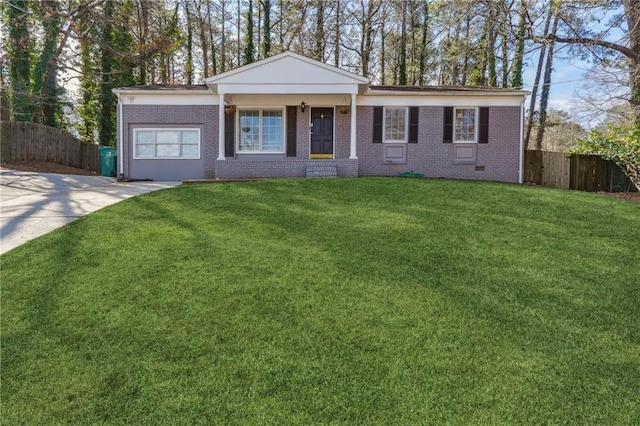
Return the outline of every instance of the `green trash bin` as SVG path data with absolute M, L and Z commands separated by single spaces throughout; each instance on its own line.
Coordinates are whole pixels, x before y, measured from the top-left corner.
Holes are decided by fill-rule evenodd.
M 101 176 L 112 177 L 116 177 L 117 173 L 117 153 L 116 148 L 112 147 L 101 146 L 99 149 L 100 150 L 101 168 Z

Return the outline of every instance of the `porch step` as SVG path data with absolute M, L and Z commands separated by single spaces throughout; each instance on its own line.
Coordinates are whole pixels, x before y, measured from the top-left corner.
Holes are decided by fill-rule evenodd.
M 318 161 L 307 163 L 306 168 L 306 174 L 307 178 L 338 178 L 337 169 L 335 163 Z

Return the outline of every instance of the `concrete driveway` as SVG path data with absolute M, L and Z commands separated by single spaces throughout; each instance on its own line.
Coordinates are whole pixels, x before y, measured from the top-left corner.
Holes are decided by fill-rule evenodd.
M 161 189 L 177 186 L 181 182 L 141 182 L 119 183 L 113 178 L 103 177 L 23 172 L 1 169 L 0 174 L 0 255 L 30 240 L 50 232 L 89 213 L 131 197 Z

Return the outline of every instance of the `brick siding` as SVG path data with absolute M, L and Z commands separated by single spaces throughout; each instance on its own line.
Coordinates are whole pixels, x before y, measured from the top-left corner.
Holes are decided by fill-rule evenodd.
M 143 178 L 149 177 L 158 180 L 171 180 L 191 178 L 212 178 L 214 174 L 213 166 L 218 154 L 217 134 L 218 128 L 218 119 L 217 106 L 213 105 L 129 105 L 123 104 L 123 157 L 124 177 Z M 201 129 L 201 158 L 197 160 L 176 160 L 162 159 L 134 160 L 131 150 L 132 146 L 133 129 L 137 127 L 196 127 Z M 171 177 L 183 175 L 186 177 L 173 178 Z
M 169 162 L 183 168 L 192 163 L 205 178 L 230 179 L 276 177 L 306 177 L 306 165 L 309 161 L 309 122 L 310 106 L 303 113 L 298 109 L 296 158 L 244 158 L 240 155 L 223 161 L 217 161 L 218 151 L 218 107 L 214 105 L 177 106 L 173 105 L 123 105 L 124 119 L 124 174 L 128 177 L 139 177 L 130 175 L 132 161 L 143 162 L 156 168 L 160 172 Z M 383 153 L 384 144 L 372 143 L 373 107 L 357 107 L 357 160 L 348 160 L 350 153 L 350 126 L 351 114 L 341 114 L 337 108 L 335 114 L 335 160 L 330 160 L 336 165 L 339 176 L 395 176 L 400 172 L 409 171 L 424 173 L 427 177 L 518 182 L 520 127 L 520 107 L 489 107 L 489 144 L 477 144 L 477 161 L 473 164 L 454 164 L 454 144 L 443 144 L 443 107 L 423 106 L 419 108 L 418 144 L 407 144 L 407 164 L 385 164 Z M 190 163 L 185 162 L 190 160 L 132 160 L 130 140 L 133 128 L 161 126 L 188 127 L 189 125 L 201 128 L 201 159 Z
M 384 144 L 372 143 L 373 117 L 373 107 L 358 107 L 357 115 L 358 159 L 358 172 L 360 176 L 374 175 L 395 176 L 400 172 L 409 171 L 425 174 L 426 177 L 514 182 L 518 182 L 520 130 L 520 107 L 489 107 L 489 144 L 477 144 L 477 162 L 473 164 L 454 164 L 454 144 L 442 143 L 443 133 L 444 107 L 422 106 L 419 111 L 418 144 L 407 144 L 407 164 L 386 164 L 383 155 Z

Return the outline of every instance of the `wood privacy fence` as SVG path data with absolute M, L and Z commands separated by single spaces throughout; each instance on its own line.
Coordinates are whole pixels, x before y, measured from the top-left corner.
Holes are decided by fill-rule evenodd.
M 100 158 L 98 145 L 84 143 L 67 132 L 63 130 L 36 123 L 9 121 L 0 121 L 0 151 L 2 162 L 23 161 L 45 161 L 82 169 L 100 172 Z
M 524 179 L 525 183 L 529 183 L 566 189 L 571 189 L 594 192 L 599 191 L 615 192 L 620 191 L 633 191 L 635 188 L 629 179 L 613 161 L 605 160 L 595 155 L 587 155 L 567 154 L 560 152 L 555 152 L 527 150 L 525 154 L 525 170 Z

